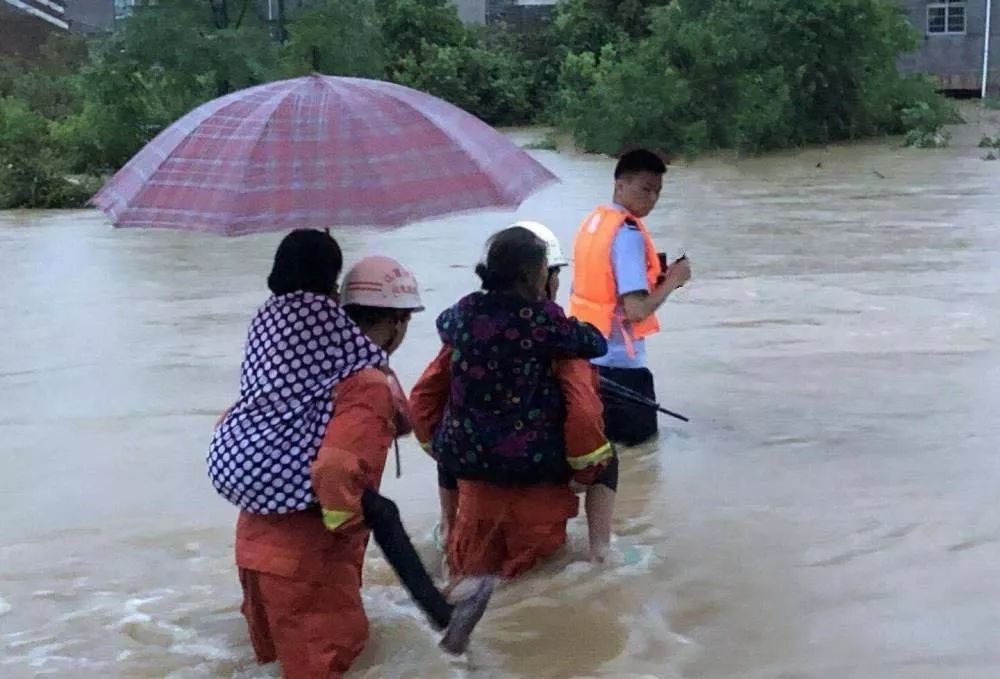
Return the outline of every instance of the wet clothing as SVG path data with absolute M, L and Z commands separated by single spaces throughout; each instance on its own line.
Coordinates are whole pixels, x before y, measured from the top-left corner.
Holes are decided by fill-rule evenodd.
M 576 264 L 570 308 L 572 313 L 597 325 L 608 338 L 608 352 L 593 362 L 600 367 L 600 375 L 655 400 L 652 374 L 647 369 L 645 338 L 660 329 L 655 314 L 637 324 L 625 320 L 622 298 L 631 293 L 648 293 L 653 289 L 662 273 L 655 247 L 643 223 L 621 205 L 613 204 L 609 207 L 599 207 L 582 223 L 574 244 Z M 625 445 L 636 445 L 654 437 L 659 429 L 656 410 L 616 396 L 614 391 L 602 385 L 601 394 L 605 412 L 606 433 L 609 440 Z
M 621 300 L 625 295 L 637 292 L 648 293 L 653 289 L 662 273 L 658 256 L 650 236 L 642 222 L 620 205 L 599 206 L 582 222 L 574 242 L 575 267 L 569 308 L 571 314 L 596 326 L 609 340 L 609 351 L 594 362 L 600 365 L 619 367 L 645 367 L 645 338 L 659 331 L 659 324 L 654 314 L 637 323 L 626 321 Z
M 432 448 L 440 464 L 457 478 L 511 486 L 567 482 L 572 474 L 566 460 L 566 441 L 563 431 L 567 413 L 566 400 L 555 374 L 554 361 L 560 358 L 594 358 L 606 352 L 606 341 L 595 328 L 566 317 L 553 302 L 529 302 L 517 296 L 497 293 L 473 293 L 440 315 L 437 324 L 442 343 L 450 346 L 450 386 L 440 425 L 433 430 Z
M 310 473 L 331 416 L 333 392 L 339 383 L 362 370 L 388 364 L 387 354 L 369 340 L 331 298 L 303 291 L 271 297 L 257 312 L 250 326 L 241 373 L 240 398 L 215 430 L 208 454 L 209 475 L 218 493 L 240 509 L 257 514 L 282 514 L 307 509 L 316 504 Z
M 449 567 L 455 576 L 498 574 L 506 578 L 513 578 L 522 574 L 544 559 L 552 556 L 565 545 L 567 521 L 578 514 L 579 500 L 567 485 L 536 485 L 516 488 L 495 486 L 487 483 L 459 480 L 459 503 L 455 523 L 449 531 L 448 557 Z
M 628 446 L 634 446 L 646 442 L 658 433 L 658 413 L 654 408 L 638 403 L 617 393 L 605 383 L 601 383 L 601 399 L 604 405 L 605 432 L 609 440 L 615 443 Z M 638 393 L 652 401 L 657 401 L 653 374 L 646 368 L 613 368 L 601 366 L 599 370 L 602 378 Z
M 380 484 L 389 446 L 396 433 L 394 401 L 387 375 L 382 370 L 366 369 L 349 376 L 337 386 L 330 420 L 311 470 L 312 487 L 319 504 L 302 511 L 270 515 L 241 512 L 237 526 L 236 559 L 244 592 L 244 608 L 256 655 L 261 662 L 280 660 L 285 678 L 317 679 L 342 676 L 363 648 L 368 636 L 368 625 L 360 597 L 363 561 L 371 525 L 383 550 L 395 554 L 391 561 L 414 596 L 430 603 L 430 615 L 440 627 L 447 623 L 450 607 L 437 593 L 437 600 L 426 589 L 430 581 L 404 533 L 394 504 L 375 493 Z M 411 577 L 416 566 L 420 572 Z
M 398 508 L 394 502 L 370 490 L 366 490 L 362 498 L 362 505 L 365 523 L 371 527 L 372 533 L 383 554 L 414 600 L 427 615 L 438 630 L 448 626 L 454 608 L 440 592 L 427 572 L 402 524 Z
M 642 233 L 634 226 L 627 223 L 619 229 L 612 244 L 611 260 L 615 279 L 616 293 L 619 298 L 631 293 L 640 292 L 649 292 L 645 252 L 646 245 Z M 609 367 L 630 368 L 644 367 L 647 363 L 645 338 L 634 339 L 631 343 L 631 353 L 624 334 L 627 323 L 624 319 L 624 311 L 619 301 L 616 307 L 611 332 L 608 338 L 608 353 L 592 361 L 597 365 Z
M 604 434 L 602 405 L 598 396 L 596 371 L 584 359 L 571 359 L 554 361 L 554 372 L 566 403 L 566 417 L 563 423 L 565 446 L 565 460 L 574 481 L 585 485 L 592 483 L 612 457 L 613 451 Z M 410 405 L 414 433 L 420 445 L 433 454 L 431 443 L 443 415 L 451 388 L 451 361 L 453 350 L 446 344 L 424 372 L 411 392 Z M 438 481 L 440 487 L 450 490 L 458 489 L 457 477 L 439 464 Z
M 363 649 L 367 640 L 368 621 L 361 602 L 360 588 L 331 583 L 284 578 L 264 572 L 240 569 L 239 575 L 244 598 L 241 610 L 248 624 L 249 633 L 257 662 L 263 664 L 280 662 L 284 679 L 329 679 L 342 677 Z
M 603 423 L 594 370 L 585 359 L 555 359 L 547 356 L 548 370 L 540 371 L 550 391 L 557 394 L 561 403 L 551 406 L 563 419 L 546 421 L 547 426 L 558 428 L 561 435 L 561 471 L 554 475 L 560 481 L 552 482 L 541 475 L 519 486 L 472 480 L 460 480 L 443 467 L 439 467 L 439 485 L 444 488 L 458 487 L 458 507 L 455 521 L 449 530 L 448 557 L 450 569 L 456 576 L 494 574 L 510 578 L 520 575 L 541 560 L 556 553 L 566 542 L 566 522 L 578 512 L 578 499 L 565 482 L 571 477 L 582 483 L 593 483 L 598 476 L 617 486 L 617 473 L 607 472 L 613 451 L 603 434 Z M 434 455 L 437 451 L 436 433 L 446 415 L 457 377 L 456 362 L 462 359 L 461 354 L 446 343 L 413 388 L 410 401 L 414 432 L 418 440 Z M 505 374 L 498 361 L 487 364 L 487 369 L 501 380 Z M 490 379 L 477 372 L 470 379 Z M 517 406 L 510 394 L 506 403 Z
M 616 450 L 612 449 L 612 455 L 608 463 L 598 474 L 594 483 L 602 485 L 617 493 L 619 478 L 619 458 Z
M 437 465 L 438 481 L 438 487 L 446 490 L 457 491 L 458 487 L 458 481 L 456 477 L 439 464 Z

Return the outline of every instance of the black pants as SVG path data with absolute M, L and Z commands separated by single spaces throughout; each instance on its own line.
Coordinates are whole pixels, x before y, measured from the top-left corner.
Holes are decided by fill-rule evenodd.
M 447 490 L 454 491 L 458 491 L 458 481 L 456 477 L 448 471 L 439 463 L 437 467 L 438 475 L 438 484 L 440 488 Z
M 617 451 L 613 449 L 612 457 L 608 464 L 597 478 L 595 483 L 605 486 L 617 493 L 619 476 L 619 460 Z
M 602 379 L 600 394 L 604 406 L 605 434 L 610 441 L 623 445 L 632 446 L 643 443 L 655 436 L 658 431 L 657 413 L 654 409 L 630 400 L 606 385 Z M 653 374 L 647 368 L 612 368 L 599 366 L 599 372 L 601 377 L 654 401 L 656 400 Z
M 613 449 L 612 459 L 596 479 L 596 483 L 604 485 L 613 491 L 617 491 L 619 474 L 619 463 L 617 451 Z M 440 465 L 438 465 L 438 482 L 439 488 L 452 491 L 457 491 L 458 487 L 458 480 Z
M 362 497 L 362 507 L 364 519 L 386 559 L 416 603 L 441 630 L 447 627 L 451 619 L 453 607 L 438 590 L 423 564 L 402 524 L 397 506 L 394 502 L 367 488 Z

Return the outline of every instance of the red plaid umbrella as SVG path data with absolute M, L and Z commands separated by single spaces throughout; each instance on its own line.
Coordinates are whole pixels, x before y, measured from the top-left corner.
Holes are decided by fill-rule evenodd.
M 200 106 L 163 131 L 110 180 L 92 200 L 117 226 L 171 228 L 234 235 L 304 227 L 367 226 L 388 228 L 456 212 L 488 208 L 514 209 L 528 196 L 556 178 L 514 143 L 475 117 L 439 99 L 411 89 L 381 81 L 314 75 L 267 84 L 233 93 Z

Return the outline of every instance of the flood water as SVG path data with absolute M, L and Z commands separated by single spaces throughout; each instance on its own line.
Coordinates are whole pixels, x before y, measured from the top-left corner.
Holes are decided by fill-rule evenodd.
M 367 558 L 365 600 L 372 623 L 372 638 L 352 677 L 679 677 L 781 679 L 925 678 L 994 679 L 1000 671 L 1000 495 L 1000 163 L 982 162 L 973 125 L 944 151 L 904 150 L 884 141 L 751 159 L 712 158 L 673 168 L 650 225 L 661 248 L 689 253 L 695 277 L 661 312 L 664 332 L 651 341 L 650 355 L 663 405 L 691 416 L 690 425 L 665 421 L 657 448 L 625 452 L 616 529 L 618 550 L 632 556 L 599 569 L 585 563 L 585 526 L 577 519 L 568 553 L 498 593 L 465 660 L 443 660 L 432 634 L 373 546 Z M 0 213 L 2 339 L 0 353 L 0 677 L 278 677 L 277 667 L 255 667 L 242 618 L 232 554 L 234 510 L 214 494 L 203 461 L 215 418 L 235 398 L 244 332 L 255 309 L 266 297 L 265 279 L 279 235 L 226 239 L 175 233 L 112 230 L 96 213 Z M 393 364 L 408 386 L 437 351 L 433 316 L 475 285 L 471 269 L 489 232 L 511 221 L 511 215 L 488 214 L 417 225 L 387 234 L 339 233 L 349 260 L 379 251 L 412 266 L 425 289 L 428 313 L 417 318 Z M 526 202 L 517 215 L 549 223 L 566 243 L 589 208 L 610 196 L 610 160 L 540 151 L 537 156 L 564 181 Z M 429 536 L 437 511 L 433 466 L 409 439 L 403 443 L 403 478 L 386 477 L 383 492 L 396 499 L 429 564 L 439 567 Z

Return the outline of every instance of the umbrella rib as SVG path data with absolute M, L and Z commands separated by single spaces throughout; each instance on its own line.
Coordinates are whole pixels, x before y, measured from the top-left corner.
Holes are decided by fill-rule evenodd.
M 230 108 L 239 104 L 242 100 L 241 94 L 245 96 L 246 92 L 235 92 L 224 97 L 224 102 L 209 102 L 202 106 L 207 108 L 210 104 L 215 103 L 221 104 L 199 119 L 195 114 L 203 107 L 191 112 L 183 118 L 191 117 L 199 121 L 194 124 L 187 123 L 183 126 L 185 132 L 174 146 L 164 153 L 157 164 L 147 174 L 151 176 L 155 175 L 165 163 L 174 158 L 177 153 L 190 139 L 189 134 L 199 126 L 215 116 L 222 115 Z M 144 184 L 139 190 L 126 204 L 126 209 L 128 209 L 127 203 L 138 201 L 143 194 L 152 187 L 148 184 Z M 269 88 L 283 83 L 279 82 L 262 85 L 261 89 Z M 287 95 L 288 91 L 281 92 L 279 87 L 278 99 L 282 98 Z M 96 205 L 101 196 L 100 191 L 94 199 Z M 172 126 L 163 132 L 167 133 L 174 128 Z M 241 192 L 234 198 L 234 202 L 239 196 Z
M 352 95 L 357 95 L 356 89 L 361 89 L 362 98 L 365 93 L 365 89 L 352 87 L 356 79 L 348 78 L 341 78 L 338 83 L 342 86 L 346 85 Z M 344 95 L 334 86 L 334 82 L 324 77 L 322 80 L 324 87 L 329 90 L 334 97 L 338 99 Z M 391 193 L 391 187 L 386 187 L 384 180 L 380 176 L 378 185 L 380 193 Z M 366 154 L 369 149 L 368 140 L 378 135 L 372 135 L 368 136 L 362 136 Z M 370 130 L 372 130 L 372 118 L 365 118 L 362 122 Z M 377 155 L 373 152 L 372 155 Z
M 278 93 L 273 97 L 261 104 L 260 110 L 270 106 L 270 111 L 263 119 L 263 123 L 258 129 L 255 142 L 247 145 L 247 156 L 252 156 L 260 140 L 268 129 L 271 117 L 286 99 L 290 95 L 301 85 L 305 78 L 301 78 L 295 86 Z M 239 189 L 233 193 L 227 212 L 236 214 L 232 209 L 241 204 L 247 188 L 246 175 L 252 165 L 248 162 L 244 163 L 239 183 Z M 240 212 L 240 218 L 234 220 L 230 227 L 230 231 L 238 231 L 239 225 L 245 217 Z
M 447 125 L 435 124 L 436 129 L 441 131 L 446 137 L 465 152 L 465 157 L 471 160 L 477 167 L 481 175 L 487 178 L 495 199 L 501 204 L 507 199 L 500 190 L 496 180 L 488 170 L 480 161 L 477 154 L 471 153 L 460 137 L 453 135 Z M 448 120 L 442 120 L 440 115 L 422 110 L 415 105 L 399 96 L 393 90 L 399 88 L 408 91 L 417 91 L 394 84 L 390 87 L 380 88 L 384 94 L 400 104 L 415 112 L 421 117 L 433 119 L 435 123 L 446 123 Z M 473 118 L 481 124 L 486 125 L 481 120 L 460 108 L 453 107 L 458 111 Z
M 155 174 L 173 155 L 176 151 L 187 139 L 189 134 L 206 120 L 236 101 L 238 92 L 228 95 L 233 101 L 219 101 L 209 102 L 183 116 L 179 121 L 161 131 L 143 150 L 156 155 L 160 159 L 151 167 L 145 170 L 142 166 L 145 160 L 142 151 L 131 159 L 117 174 L 133 172 L 143 181 L 135 194 L 127 198 L 117 190 L 117 186 L 109 182 L 91 198 L 91 202 L 99 208 L 117 211 L 128 208 L 128 204 L 137 198 L 147 187 L 145 183 L 147 179 Z M 160 154 L 157 144 L 168 136 L 178 132 L 178 125 L 183 132 L 172 147 Z M 117 202 L 122 203 L 120 208 L 114 207 Z M 117 220 L 117 215 L 112 216 Z

